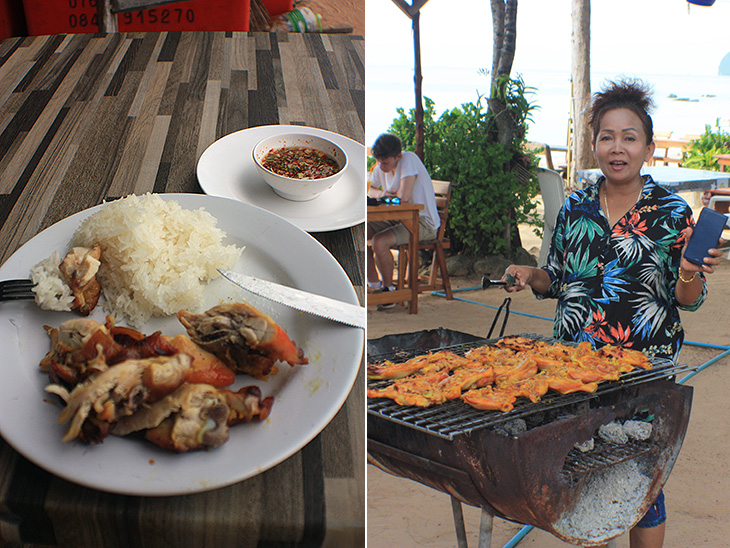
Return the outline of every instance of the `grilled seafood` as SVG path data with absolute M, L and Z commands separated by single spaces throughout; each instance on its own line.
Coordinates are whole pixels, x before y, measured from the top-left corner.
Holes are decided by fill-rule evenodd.
M 82 426 L 89 416 L 100 422 L 111 424 L 123 417 L 131 415 L 144 403 L 157 401 L 177 388 L 183 383 L 192 359 L 184 354 L 179 353 L 173 356 L 163 356 L 134 360 L 128 360 L 108 368 L 76 386 L 70 393 L 65 387 L 55 384 L 48 385 L 45 389 L 48 393 L 56 394 L 66 402 L 66 406 L 60 415 L 58 423 L 63 424 L 70 422 L 70 426 L 62 439 L 65 442 L 78 438 L 82 431 Z M 85 439 L 90 442 L 102 440 Z
M 184 384 L 163 399 L 139 411 L 133 415 L 122 419 L 111 429 L 113 434 L 122 436 L 138 431 L 145 430 L 145 437 L 150 441 L 164 448 L 179 452 L 184 452 L 210 447 L 217 447 L 226 442 L 229 436 L 228 429 L 230 425 L 257 420 L 264 420 L 269 414 L 273 400 L 269 397 L 262 400 L 260 390 L 256 387 L 246 387 L 236 392 L 228 390 L 219 390 L 212 386 L 203 384 Z
M 414 357 L 401 364 L 385 362 L 368 366 L 368 378 L 395 379 L 389 386 L 367 391 L 370 398 L 390 398 L 402 405 L 429 406 L 460 397 L 466 403 L 480 409 L 511 410 L 516 399 L 522 397 L 537 403 L 550 390 L 564 394 L 581 391 L 591 393 L 597 390 L 599 382 L 618 380 L 622 374 L 638 367 L 650 370 L 651 364 L 644 354 L 634 350 L 610 346 L 594 350 L 587 341 L 576 345 L 568 345 L 518 336 L 504 338 L 494 344 L 469 349 L 463 357 L 444 350 Z
M 224 363 L 236 371 L 249 374 L 259 379 L 266 379 L 275 369 L 275 363 L 280 360 L 291 365 L 308 363 L 302 351 L 270 317 L 245 303 L 230 303 L 216 306 L 201 314 L 194 314 L 181 310 L 177 315 L 192 340 L 203 349 L 215 355 Z
M 74 300 L 71 305 L 72 310 L 78 310 L 83 316 L 87 316 L 97 304 L 101 293 L 101 287 L 95 276 L 100 266 L 101 252 L 100 244 L 96 244 L 92 248 L 74 247 L 66 256 L 59 266 L 59 270 L 70 287 L 74 295 Z

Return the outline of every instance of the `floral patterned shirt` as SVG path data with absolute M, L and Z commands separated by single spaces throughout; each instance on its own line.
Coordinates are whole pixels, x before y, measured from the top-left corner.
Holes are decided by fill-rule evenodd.
M 658 185 L 647 174 L 639 201 L 611 228 L 600 207 L 598 190 L 603 177 L 595 184 L 572 194 L 566 201 L 558 216 L 545 269 L 549 275 L 551 283 L 547 292 L 537 298 L 558 298 L 553 334 L 556 338 L 569 341 L 589 341 L 596 347 L 611 343 L 641 350 L 647 355 L 665 357 L 676 360 L 684 337 L 678 309 L 695 310 L 704 302 L 707 292 L 704 276 L 700 274 L 703 285 L 702 293 L 694 303 L 686 307 L 677 302 L 675 292 L 682 249 L 686 238 L 686 229 L 694 225 L 691 209 L 683 199 Z

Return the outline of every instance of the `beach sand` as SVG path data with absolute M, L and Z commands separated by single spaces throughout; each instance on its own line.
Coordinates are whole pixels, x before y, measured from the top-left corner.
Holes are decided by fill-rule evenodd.
M 725 357 L 712 364 L 685 383 L 695 389 L 688 431 L 678 459 L 665 487 L 668 520 L 665 548 L 721 547 L 730 545 L 730 524 L 726 518 L 730 507 L 730 483 L 724 474 L 730 464 L 730 420 L 728 416 L 728 392 L 730 388 L 730 357 Z M 449 496 L 413 481 L 392 476 L 369 464 L 367 470 L 367 548 L 416 547 L 450 548 L 457 545 Z M 442 327 L 482 336 L 487 335 L 495 314 L 507 294 L 500 289 L 461 291 L 456 296 L 469 302 L 422 294 L 417 315 L 409 315 L 403 306 L 381 313 L 368 306 L 368 339 L 374 339 L 387 334 L 411 332 Z M 724 260 L 714 274 L 708 276 L 709 297 L 697 312 L 681 312 L 685 331 L 685 341 L 726 346 L 730 344 L 730 308 L 726 302 L 730 291 L 730 261 Z M 555 301 L 537 301 L 529 291 L 512 294 L 511 312 L 504 334 L 525 333 L 551 334 Z M 685 343 L 679 362 L 698 366 L 721 354 L 720 350 Z M 543 531 L 534 528 L 518 545 L 530 547 L 553 548 L 571 546 Z M 495 517 L 491 547 L 502 547 L 523 527 Z M 470 546 L 477 546 L 481 510 L 463 504 L 467 536 Z M 479 279 L 453 278 L 453 287 L 470 288 L 478 285 Z M 628 533 L 618 538 L 618 548 L 628 548 Z M 528 233 L 523 231 L 526 248 L 540 242 L 531 241 Z M 498 336 L 501 318 L 493 335 Z

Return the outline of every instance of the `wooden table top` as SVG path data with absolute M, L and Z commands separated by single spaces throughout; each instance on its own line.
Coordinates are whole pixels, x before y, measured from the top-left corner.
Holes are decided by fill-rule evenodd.
M 320 35 L 193 32 L 76 35 L 12 38 L 0 43 L 0 263 L 42 229 L 72 214 L 112 198 L 148 192 L 202 193 L 194 173 L 199 155 L 215 140 L 239 129 L 268 124 L 308 125 L 337 132 L 362 143 L 364 139 L 364 39 L 348 35 Z M 364 430 L 364 377 L 362 369 L 348 400 L 329 425 L 302 450 L 275 467 L 239 484 L 199 494 L 161 498 L 116 495 L 82 487 L 61 479 L 33 465 L 0 439 L 0 546 L 4 541 L 54 546 L 94 547 L 127 547 L 364 546 L 365 485 Z M 352 228 L 313 234 L 340 262 L 364 303 L 364 223 Z

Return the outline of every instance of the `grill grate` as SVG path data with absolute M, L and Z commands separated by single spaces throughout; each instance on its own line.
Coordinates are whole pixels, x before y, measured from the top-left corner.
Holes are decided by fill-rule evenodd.
M 399 405 L 389 399 L 368 399 L 368 413 L 443 438 L 451 440 L 456 436 L 468 433 L 477 429 L 492 427 L 520 418 L 526 419 L 542 413 L 573 406 L 599 398 L 603 396 L 641 383 L 672 378 L 681 373 L 693 370 L 695 366 L 677 365 L 672 361 L 664 358 L 651 358 L 652 370 L 639 369 L 623 374 L 619 381 L 602 381 L 595 393 L 583 393 L 561 394 L 549 391 L 537 404 L 521 398 L 514 404 L 514 408 L 508 412 L 478 410 L 459 400 L 453 400 L 436 406 L 424 408 Z M 395 363 L 400 363 L 425 352 L 421 350 L 400 351 L 368 356 L 369 363 L 376 363 L 389 360 Z M 439 348 L 438 350 L 449 350 L 459 355 L 464 355 L 470 349 L 497 342 L 499 339 L 484 339 L 478 341 Z M 368 388 L 376 389 L 388 385 L 390 381 L 368 380 Z M 532 334 L 524 334 L 520 336 L 557 343 L 556 339 Z
M 566 456 L 564 465 L 560 473 L 562 477 L 572 484 L 585 477 L 587 473 L 596 471 L 622 462 L 658 452 L 658 447 L 649 441 L 642 441 L 632 440 L 622 445 L 604 440 L 599 437 L 594 437 L 594 448 L 588 452 L 582 452 L 577 449 L 572 449 Z

